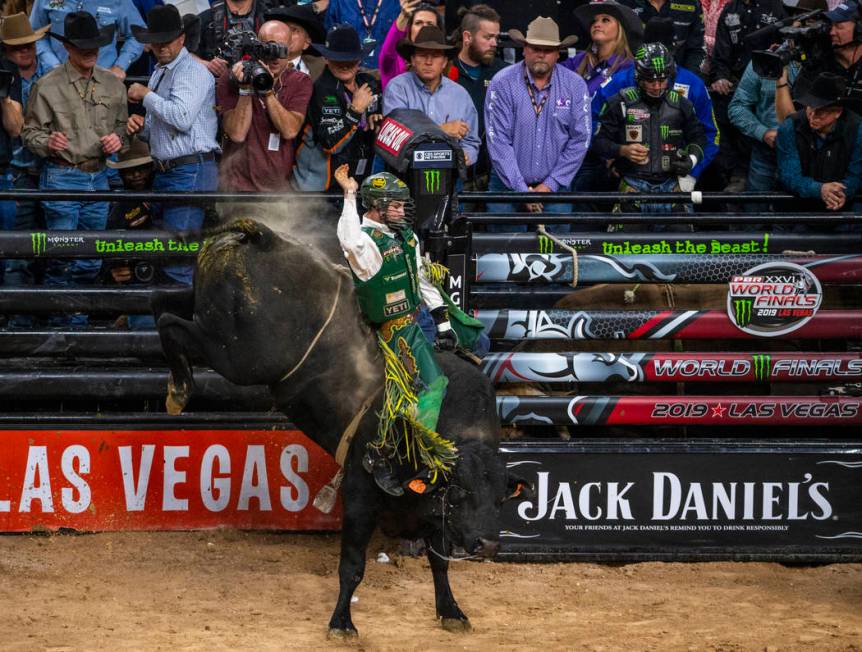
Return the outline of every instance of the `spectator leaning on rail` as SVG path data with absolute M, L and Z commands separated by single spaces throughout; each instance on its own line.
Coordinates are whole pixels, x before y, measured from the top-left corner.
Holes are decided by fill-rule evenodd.
M 125 78 L 128 66 L 140 57 L 144 47 L 132 37 L 131 26 L 143 26 L 141 14 L 130 0 L 78 0 L 74 2 L 66 2 L 62 0 L 35 0 L 29 19 L 34 29 L 49 26 L 52 35 L 63 36 L 67 17 L 71 12 L 87 12 L 95 17 L 100 28 L 105 29 L 110 27 L 110 40 L 99 48 L 97 63 L 100 67 L 107 69 L 121 80 Z M 53 69 L 66 61 L 67 53 L 60 42 L 46 39 L 37 43 L 38 56 L 46 70 Z M 117 47 L 117 37 L 122 37 L 124 44 L 118 53 Z
M 842 106 L 846 91 L 845 82 L 841 77 L 830 73 L 821 73 L 799 101 L 804 107 L 782 123 L 778 130 L 777 141 L 779 178 L 785 188 L 802 198 L 811 200 L 800 205 L 799 209 L 840 211 L 853 209 L 851 204 L 859 188 L 862 171 L 862 117 Z
M 230 74 L 222 75 L 217 82 L 216 95 L 225 136 L 224 151 L 220 166 L 220 187 L 225 190 L 236 191 L 282 192 L 287 190 L 294 162 L 295 140 L 305 120 L 307 107 L 312 93 L 312 82 L 308 76 L 293 69 L 287 57 L 261 61 L 272 76 L 271 87 L 257 87 L 252 83 L 250 62 L 237 62 L 232 68 Z M 263 24 L 258 35 L 260 41 L 282 45 L 286 54 L 291 32 L 287 25 L 278 21 L 270 21 Z
M 524 61 L 503 69 L 491 80 L 485 104 L 488 145 L 492 166 L 488 189 L 494 193 L 507 190 L 537 193 L 536 201 L 526 205 L 531 212 L 571 212 L 571 205 L 553 203 L 541 204 L 541 193 L 568 192 L 587 151 L 591 133 L 590 100 L 586 83 L 579 75 L 557 64 L 560 49 L 570 47 L 577 39 L 572 35 L 561 40 L 556 23 L 551 18 L 537 17 L 528 27 L 526 37 L 519 30 L 509 30 L 509 36 L 517 43 L 523 45 Z M 513 212 L 513 205 L 489 203 L 489 212 Z M 504 228 L 526 230 L 524 224 Z
M 612 160 L 615 169 L 622 179 L 620 191 L 654 193 L 671 192 L 679 189 L 678 177 L 686 177 L 702 158 L 706 140 L 703 127 L 697 118 L 692 104 L 680 94 L 668 88 L 674 72 L 674 62 L 668 49 L 662 44 L 648 43 L 638 51 L 635 66 L 636 86 L 624 89 L 608 101 L 593 144 L 598 155 L 607 160 Z M 672 205 L 642 203 L 639 208 L 643 212 L 670 212 Z
M 332 172 L 342 165 L 348 165 L 349 175 L 361 183 L 370 172 L 374 151 L 375 129 L 381 120 L 380 84 L 372 75 L 359 71 L 360 62 L 373 44 L 362 44 L 356 31 L 350 24 L 335 25 L 327 34 L 325 43 L 314 47 L 326 60 L 327 69 L 315 83 L 300 146 L 297 151 L 297 162 L 292 182 L 296 189 L 308 191 L 337 191 L 339 187 L 332 177 Z
M 276 20 L 286 24 L 290 30 L 291 36 L 288 46 L 290 63 L 296 71 L 306 74 L 315 82 L 325 70 L 325 64 L 321 57 L 312 55 L 313 50 L 311 46 L 312 42 L 323 42 L 326 33 L 322 22 L 309 5 L 296 5 L 289 7 L 276 7 L 265 14 L 266 21 Z
M 184 24 L 175 6 L 156 6 L 148 13 L 146 29 L 135 28 L 135 37 L 149 46 L 158 63 L 148 85 L 132 84 L 128 90 L 129 101 L 142 103 L 147 112 L 146 118 L 135 114 L 128 119 L 128 134 L 140 133 L 141 138 L 148 142 L 156 170 L 153 189 L 159 192 L 188 192 L 217 190 L 218 172 L 215 159 L 219 149 L 216 141 L 217 121 L 215 110 L 215 81 L 204 65 L 195 59 L 184 47 Z M 173 205 L 161 206 L 161 221 L 164 227 L 178 232 L 199 231 L 203 222 L 203 208 L 198 205 Z M 192 279 L 192 265 L 171 265 L 164 268 L 165 273 L 176 281 L 190 284 Z
M 399 108 L 417 109 L 423 112 L 445 132 L 459 140 L 469 166 L 477 161 L 480 143 L 478 127 L 478 113 L 468 92 L 461 86 L 444 76 L 444 72 L 448 69 L 450 58 L 458 48 L 446 42 L 443 32 L 438 27 L 423 27 L 414 41 L 404 38 L 398 43 L 398 53 L 411 64 L 411 70 L 391 80 L 384 93 L 383 106 L 385 114 Z
M 1 59 L 0 64 L 0 112 L 2 116 L 0 134 L 0 190 L 10 190 L 14 184 L 14 171 L 11 167 L 16 150 L 22 149 L 19 138 L 24 122 L 23 113 L 22 84 L 17 65 L 8 59 Z M 34 42 L 44 34 L 34 34 L 24 14 L 18 14 L 21 20 L 4 21 L 2 38 L 4 53 L 9 57 L 9 51 L 19 39 L 28 43 L 22 47 L 30 48 L 35 54 Z M 27 284 L 26 272 L 29 268 L 29 261 L 21 260 L 0 260 L 0 283 L 4 282 L 8 285 L 22 285 Z M 16 201 L 0 201 L 0 227 L 4 230 L 14 230 L 19 228 L 16 221 Z
M 487 90 L 492 78 L 507 65 L 496 56 L 498 41 L 500 33 L 500 18 L 498 13 L 488 5 L 480 4 L 472 7 L 464 13 L 458 32 L 461 44 L 460 50 L 449 70 L 448 77 L 463 87 L 470 95 L 477 111 L 480 145 L 477 163 L 468 170 L 470 174 L 465 189 L 472 190 L 486 190 L 491 166 L 487 148 L 486 127 L 484 120 L 484 107 Z
M 675 72 L 670 81 L 672 89 L 691 102 L 704 129 L 707 143 L 703 157 L 690 173 L 690 179 L 686 179 L 682 190 L 689 191 L 718 153 L 719 145 L 719 133 L 712 107 L 712 102 L 707 88 L 703 80 L 696 74 L 676 64 Z M 592 107 L 594 123 L 598 123 L 600 114 L 604 106 L 611 97 L 625 88 L 636 86 L 634 67 L 616 73 L 607 84 L 599 88 L 593 100 Z M 660 43 L 669 49 L 673 39 L 673 26 L 671 20 L 654 18 L 647 23 L 644 30 L 644 41 L 650 43 Z
M 19 13 L 5 18 L 2 28 L 2 40 L 4 57 L 16 67 L 20 78 L 21 105 L 26 108 L 32 87 L 47 71 L 36 54 L 36 42 L 44 37 L 49 27 L 34 31 L 25 13 Z M 15 189 L 33 190 L 38 188 L 43 159 L 33 154 L 20 140 L 16 140 L 10 166 L 12 185 Z M 31 201 L 18 201 L 15 213 L 15 229 L 20 230 L 33 230 L 44 227 L 39 203 Z M 35 260 L 9 260 L 7 264 L 7 285 L 11 281 L 17 285 L 32 285 Z
M 357 31 L 365 44 L 373 41 L 378 44 L 383 43 L 391 26 L 401 11 L 399 0 L 329 0 L 326 16 L 325 25 L 327 30 L 337 24 L 351 24 Z M 376 48 L 370 51 L 362 61 L 362 67 L 370 69 L 377 69 L 378 63 L 378 53 Z
M 65 17 L 64 36 L 52 35 L 62 40 L 68 53 L 67 61 L 38 80 L 31 90 L 22 137 L 25 146 L 38 156 L 46 158 L 39 189 L 55 190 L 106 191 L 108 186 L 105 158 L 119 151 L 126 145 L 125 127 L 128 116 L 124 84 L 107 70 L 96 65 L 99 48 L 112 41 L 113 25 L 99 29 L 94 16 L 86 12 L 72 12 Z M 104 230 L 107 220 L 108 202 L 43 201 L 47 229 L 56 230 Z M 76 259 L 71 261 L 48 261 L 45 283 L 51 285 L 76 285 L 92 282 L 99 273 L 101 260 Z M 78 315 L 70 320 L 75 325 L 86 324 L 86 316 Z M 57 324 L 70 324 L 69 319 L 54 319 Z
M 650 20 L 657 17 L 672 20 L 674 31 L 673 45 L 669 47 L 673 53 L 677 64 L 699 74 L 701 73 L 706 54 L 703 12 L 699 0 L 621 0 L 623 4 L 631 8 L 645 24 Z
M 400 0 L 401 11 L 389 30 L 384 41 L 379 50 L 379 65 L 381 85 L 384 90 L 391 79 L 407 71 L 408 63 L 398 54 L 396 46 L 404 38 L 414 40 L 419 31 L 425 26 L 435 26 L 443 30 L 443 23 L 442 18 L 433 5 L 417 0 Z

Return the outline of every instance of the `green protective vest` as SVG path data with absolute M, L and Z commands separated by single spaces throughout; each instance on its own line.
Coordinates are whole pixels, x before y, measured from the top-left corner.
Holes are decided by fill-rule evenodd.
M 354 284 L 360 308 L 364 316 L 373 324 L 378 325 L 390 320 L 414 312 L 422 302 L 419 287 L 419 272 L 417 268 L 416 255 L 418 240 L 412 230 L 406 229 L 401 232 L 401 238 L 393 238 L 373 228 L 363 227 L 363 231 L 369 234 L 382 255 L 383 261 L 381 269 L 369 280 L 363 281 L 354 274 Z

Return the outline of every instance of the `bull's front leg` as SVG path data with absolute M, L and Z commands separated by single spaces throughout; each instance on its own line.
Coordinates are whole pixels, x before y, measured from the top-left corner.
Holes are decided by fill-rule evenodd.
M 202 337 L 200 330 L 194 322 L 183 319 L 171 313 L 164 313 L 159 318 L 157 326 L 164 354 L 170 370 L 166 401 L 166 409 L 169 414 L 176 415 L 181 413 L 191 396 L 194 385 L 192 368 L 189 359 L 191 353 L 199 351 L 199 344 Z
M 453 632 L 466 632 L 472 629 L 468 618 L 461 610 L 454 597 L 449 583 L 448 572 L 449 563 L 447 558 L 451 555 L 451 545 L 447 544 L 441 531 L 426 539 L 426 551 L 432 571 L 435 593 L 436 614 L 445 630 Z
M 351 470 L 346 470 L 344 483 L 342 487 L 343 507 L 341 550 L 339 569 L 339 578 L 340 588 L 338 600 L 329 623 L 329 636 L 341 638 L 358 636 L 358 633 L 351 619 L 351 599 L 354 592 L 364 577 L 367 547 L 376 526 L 379 509 L 379 497 L 377 489 L 371 483 L 371 476 L 365 473 L 359 464 L 355 464 Z

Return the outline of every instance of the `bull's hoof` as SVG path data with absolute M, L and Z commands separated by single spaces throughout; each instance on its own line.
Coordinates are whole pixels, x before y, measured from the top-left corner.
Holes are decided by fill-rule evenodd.
M 185 406 L 187 401 L 181 399 L 177 399 L 173 393 L 168 393 L 165 403 L 167 413 L 172 416 L 177 416 L 181 414 Z
M 329 628 L 327 638 L 331 640 L 352 640 L 358 638 L 358 631 L 355 629 L 345 629 Z
M 442 618 L 441 623 L 444 630 L 454 633 L 466 633 L 471 631 L 472 627 L 468 619 L 465 617 L 464 619 L 454 618 Z

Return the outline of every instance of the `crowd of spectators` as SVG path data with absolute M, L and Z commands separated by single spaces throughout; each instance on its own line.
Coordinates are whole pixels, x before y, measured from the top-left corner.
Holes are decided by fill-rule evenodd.
M 141 0 L 37 0 L 23 12 L 5 16 L 0 27 L 3 55 L 0 65 L 0 189 L 104 190 L 137 184 L 159 191 L 336 191 L 331 172 L 344 163 L 358 182 L 383 165 L 374 155 L 374 135 L 387 112 L 405 108 L 421 111 L 462 147 L 469 170 L 465 188 L 537 192 L 527 211 L 566 212 L 585 207 L 543 202 L 541 194 L 566 191 L 787 190 L 805 199 L 806 210 L 851 210 L 862 172 L 859 99 L 862 95 L 862 21 L 856 0 L 680 0 L 624 0 L 515 3 L 489 0 L 482 4 L 417 0 L 215 0 L 203 13 L 181 16 L 176 6 Z M 198 206 L 121 206 L 113 212 L 107 202 L 0 201 L 3 229 L 91 229 L 148 224 L 181 232 L 201 229 L 205 212 Z M 754 52 L 777 47 L 786 37 L 776 28 L 817 9 L 832 46 L 814 71 L 792 55 L 777 80 L 760 75 L 751 60 Z M 30 261 L 7 260 L 0 268 L 7 284 L 87 284 L 102 280 L 134 282 L 133 266 L 102 270 L 99 260 L 52 261 L 40 271 Z M 174 282 L 191 283 L 192 268 L 176 264 L 155 271 Z M 643 204 L 622 208 L 664 212 L 677 206 Z M 148 74 L 147 83 L 126 79 L 130 69 Z M 126 170 L 129 166 L 148 170 L 134 182 Z M 516 207 L 490 203 L 487 209 L 508 212 Z

